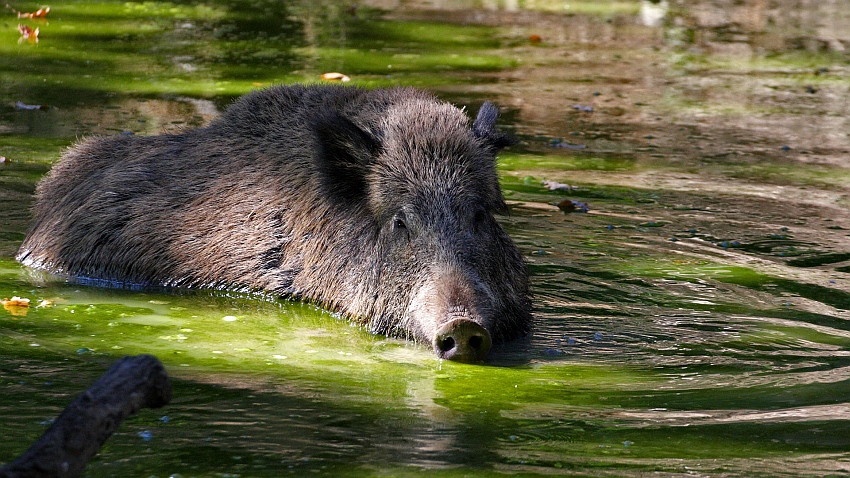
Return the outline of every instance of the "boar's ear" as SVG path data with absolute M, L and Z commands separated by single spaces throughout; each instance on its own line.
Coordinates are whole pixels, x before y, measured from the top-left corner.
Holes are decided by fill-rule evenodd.
M 515 139 L 499 131 L 495 127 L 495 123 L 498 116 L 498 109 L 493 103 L 485 102 L 479 110 L 472 127 L 474 135 L 478 138 L 484 140 L 494 153 L 505 147 L 510 146 L 516 143 Z
M 353 203 L 364 199 L 367 192 L 366 175 L 380 149 L 380 144 L 370 135 L 348 119 L 336 112 L 327 112 L 314 118 L 310 125 L 315 134 L 317 149 L 316 166 L 322 191 L 326 197 L 331 197 L 343 203 Z

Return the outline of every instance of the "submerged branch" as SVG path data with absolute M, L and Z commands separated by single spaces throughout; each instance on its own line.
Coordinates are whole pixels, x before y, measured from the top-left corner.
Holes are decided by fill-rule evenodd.
M 163 365 L 158 359 L 150 355 L 140 355 L 133 357 L 128 356 L 119 360 L 96 382 L 65 409 L 41 438 L 17 459 L 0 469 L 0 478 L 67 478 L 79 476 L 88 462 L 99 450 L 103 444 L 126 418 L 142 408 L 158 408 L 168 404 L 171 398 L 171 385 Z

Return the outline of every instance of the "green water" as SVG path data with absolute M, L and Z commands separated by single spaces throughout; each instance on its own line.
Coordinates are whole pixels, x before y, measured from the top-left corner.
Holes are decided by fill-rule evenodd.
M 0 26 L 0 155 L 12 160 L 0 165 L 0 296 L 31 298 L 31 308 L 0 313 L 0 464 L 23 452 L 70 401 L 122 355 L 152 353 L 164 363 L 173 381 L 174 400 L 162 410 L 145 410 L 125 422 L 86 469 L 85 476 L 492 476 L 496 475 L 663 476 L 842 476 L 850 472 L 850 110 L 850 57 L 844 52 L 799 40 L 844 35 L 840 15 L 830 31 L 776 17 L 754 33 L 700 25 L 684 6 L 674 7 L 661 27 L 646 27 L 637 20 L 641 2 L 517 2 L 521 10 L 493 10 L 473 0 L 435 11 L 425 2 L 362 2 L 322 2 L 66 2 L 54 4 L 45 20 L 19 20 L 7 9 Z M 473 112 L 487 98 L 503 107 L 502 125 L 521 141 L 502 155 L 499 168 L 512 215 L 500 219 L 530 263 L 536 330 L 530 338 L 495 349 L 484 366 L 441 362 L 424 346 L 371 334 L 310 305 L 211 291 L 121 291 L 75 285 L 20 266 L 11 258 L 25 233 L 34 185 L 67 146 L 83 135 L 175 132 L 206 123 L 239 95 L 276 83 L 311 82 L 329 70 L 345 73 L 359 86 L 411 85 L 423 87 Z M 39 43 L 19 42 L 18 22 L 39 27 Z M 590 211 L 564 214 L 555 205 L 565 199 L 586 203 Z M 569 190 L 548 190 L 543 179 L 571 185 Z M 38 4 L 14 4 L 17 10 L 34 12 Z

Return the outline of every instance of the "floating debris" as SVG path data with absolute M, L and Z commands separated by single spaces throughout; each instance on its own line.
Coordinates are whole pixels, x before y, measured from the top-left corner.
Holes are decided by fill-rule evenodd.
M 566 142 L 561 139 L 553 140 L 549 143 L 551 147 L 568 149 L 571 150 L 581 150 L 586 149 L 587 146 L 582 144 L 575 144 Z
M 28 26 L 23 24 L 19 24 L 18 29 L 21 35 L 19 42 L 26 41 L 33 43 L 38 43 L 39 28 L 37 27 L 34 29 Z
M 6 8 L 10 9 L 16 14 L 19 19 L 23 18 L 34 19 L 42 19 L 46 17 L 50 10 L 50 7 L 43 7 L 34 12 L 21 12 L 14 9 L 10 5 L 6 4 Z
M 330 73 L 325 73 L 320 76 L 321 80 L 330 81 L 348 82 L 352 79 L 350 77 L 344 74 L 337 72 L 328 72 Z
M 24 102 L 17 101 L 15 104 L 15 108 L 18 110 L 48 110 L 50 106 L 46 105 L 33 105 L 22 103 Z
M 547 180 L 543 180 L 542 185 L 546 187 L 551 191 L 557 191 L 555 190 L 566 191 L 570 191 L 578 188 L 567 184 L 556 182 L 558 181 Z
M 591 106 L 580 105 L 578 104 L 572 104 L 574 105 L 570 105 L 570 107 L 579 111 L 585 112 L 589 113 L 594 111 L 593 107 Z
M 562 211 L 566 214 L 571 213 L 586 213 L 589 211 L 589 207 L 586 203 L 578 201 L 566 199 L 559 202 L 556 206 Z
M 5 297 L 1 302 L 5 310 L 15 316 L 25 316 L 28 311 L 30 303 L 30 299 L 14 296 L 10 299 Z

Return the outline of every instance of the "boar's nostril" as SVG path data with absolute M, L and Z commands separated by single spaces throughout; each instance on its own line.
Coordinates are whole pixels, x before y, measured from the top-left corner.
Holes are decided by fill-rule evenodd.
M 442 352 L 448 352 L 454 348 L 455 348 L 455 341 L 453 337 L 449 336 L 444 338 L 443 340 L 438 341 L 438 349 Z
M 490 334 L 481 326 L 475 322 L 465 319 L 458 319 L 449 322 L 438 330 L 433 343 L 436 354 L 441 358 L 455 361 L 470 362 L 481 361 L 487 354 L 491 346 Z

